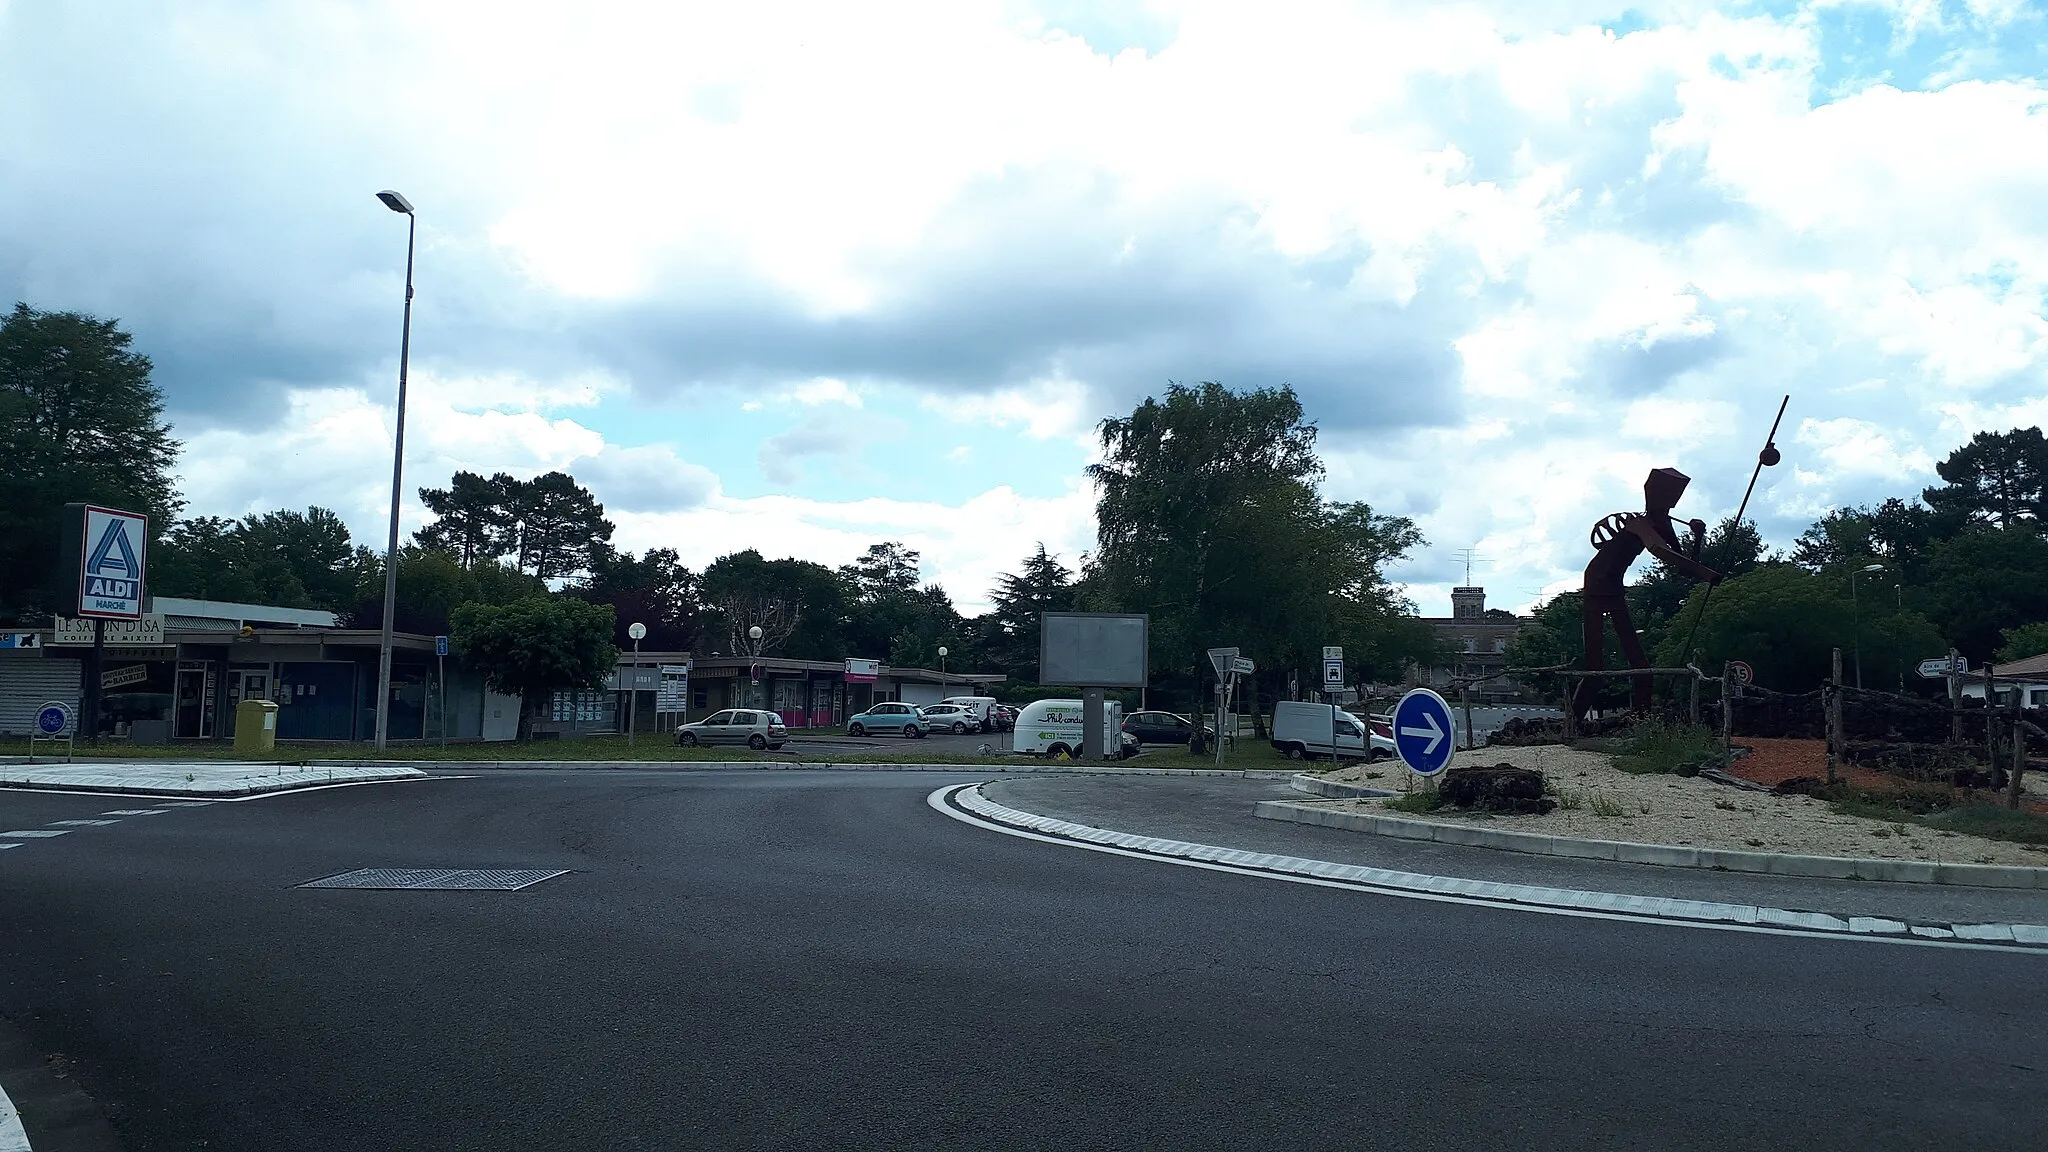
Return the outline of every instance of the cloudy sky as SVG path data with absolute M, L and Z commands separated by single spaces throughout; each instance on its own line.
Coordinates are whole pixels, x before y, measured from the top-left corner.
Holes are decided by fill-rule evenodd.
M 2026 0 L 1813 0 L 1803 4 L 1504 0 L 1497 3 L 1047 2 L 608 4 L 0 1 L 0 299 L 119 317 L 153 359 L 184 449 L 181 483 L 195 515 L 324 504 L 379 543 L 387 498 L 406 226 L 373 193 L 395 187 L 418 205 L 420 229 L 407 452 L 407 530 L 423 518 L 410 490 L 457 470 L 571 471 L 606 503 L 624 547 L 674 546 L 693 565 L 743 546 L 840 564 L 877 539 L 906 540 L 967 610 L 1040 539 L 1070 560 L 1094 542 L 1086 466 L 1095 423 L 1174 381 L 1294 386 L 1321 432 L 1330 495 L 1416 518 L 1431 543 L 1397 574 L 1425 613 L 1443 613 L 1469 547 L 1494 605 L 1520 606 L 1575 583 L 1592 521 L 1638 504 L 1645 470 L 1675 464 L 1696 481 L 1681 510 L 1710 519 L 1732 512 L 1780 394 L 1793 394 L 1777 468 L 1751 510 L 1780 545 L 1829 507 L 1913 492 L 1971 430 L 2047 421 L 2048 123 L 2048 12 Z

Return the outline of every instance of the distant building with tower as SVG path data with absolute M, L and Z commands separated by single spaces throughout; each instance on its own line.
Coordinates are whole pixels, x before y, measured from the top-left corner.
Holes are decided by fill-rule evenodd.
M 1452 613 L 1447 617 L 1423 617 L 1436 631 L 1446 650 L 1446 661 L 1434 667 L 1416 669 L 1417 683 L 1451 695 L 1454 680 L 1496 674 L 1507 668 L 1507 643 L 1531 621 L 1502 609 L 1486 609 L 1484 587 L 1469 585 L 1451 589 Z M 1488 703 L 1520 701 L 1524 694 L 1521 686 L 1505 678 L 1472 686 L 1472 701 Z

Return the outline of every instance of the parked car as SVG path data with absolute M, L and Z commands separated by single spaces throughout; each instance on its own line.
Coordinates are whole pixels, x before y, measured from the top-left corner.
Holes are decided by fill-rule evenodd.
M 884 702 L 873 705 L 866 711 L 849 718 L 847 722 L 847 734 L 858 737 L 870 734 L 899 733 L 906 738 L 921 738 L 929 734 L 930 724 L 916 706 L 901 702 Z
M 920 710 L 930 729 L 936 731 L 949 731 L 957 736 L 980 731 L 982 722 L 980 715 L 971 707 L 953 703 L 941 703 L 924 707 Z
M 1280 701 L 1275 706 L 1271 742 L 1274 748 L 1290 758 L 1318 759 L 1331 757 L 1333 724 L 1336 738 L 1335 755 L 1343 758 L 1379 760 L 1395 755 L 1392 738 L 1371 730 L 1356 717 L 1329 704 L 1300 701 Z
M 771 711 L 747 709 L 730 709 L 713 714 L 704 720 L 680 725 L 676 730 L 676 739 L 679 745 L 689 747 L 704 745 L 743 744 L 756 750 L 780 749 L 789 739 L 789 732 L 780 715 Z
M 1142 711 L 1133 713 L 1123 721 L 1122 730 L 1142 744 L 1189 744 L 1194 732 L 1194 724 L 1185 717 L 1172 713 L 1156 711 Z M 1213 726 L 1203 725 L 1203 732 L 1206 739 L 1214 739 Z
M 941 701 L 941 705 L 959 705 L 971 712 L 979 731 L 987 732 L 997 730 L 993 721 L 993 712 L 999 706 L 993 697 L 960 695 L 946 697 Z
M 1056 757 L 1060 755 L 1078 756 L 1083 746 L 1083 705 L 1079 699 L 1035 701 L 1025 706 L 1016 721 L 1013 751 Z M 1122 758 L 1137 754 L 1141 747 L 1134 738 L 1121 732 L 1121 707 L 1116 701 L 1104 701 L 1105 736 L 1116 741 L 1119 746 L 1111 758 Z

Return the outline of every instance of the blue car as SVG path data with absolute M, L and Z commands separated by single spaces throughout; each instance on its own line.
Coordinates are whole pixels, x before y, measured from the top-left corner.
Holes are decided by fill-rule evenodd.
M 873 705 L 867 710 L 847 720 L 847 734 L 856 737 L 872 734 L 900 734 L 906 738 L 921 738 L 928 735 L 930 724 L 915 706 L 900 702 L 886 702 Z

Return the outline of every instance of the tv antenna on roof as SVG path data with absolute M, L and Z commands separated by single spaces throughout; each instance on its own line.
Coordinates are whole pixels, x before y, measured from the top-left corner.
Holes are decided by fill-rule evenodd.
M 1488 559 L 1479 555 L 1474 547 L 1455 550 L 1452 554 L 1464 564 L 1465 573 L 1464 586 L 1470 587 L 1472 583 L 1472 570 L 1475 564 L 1482 564 L 1491 563 Z

